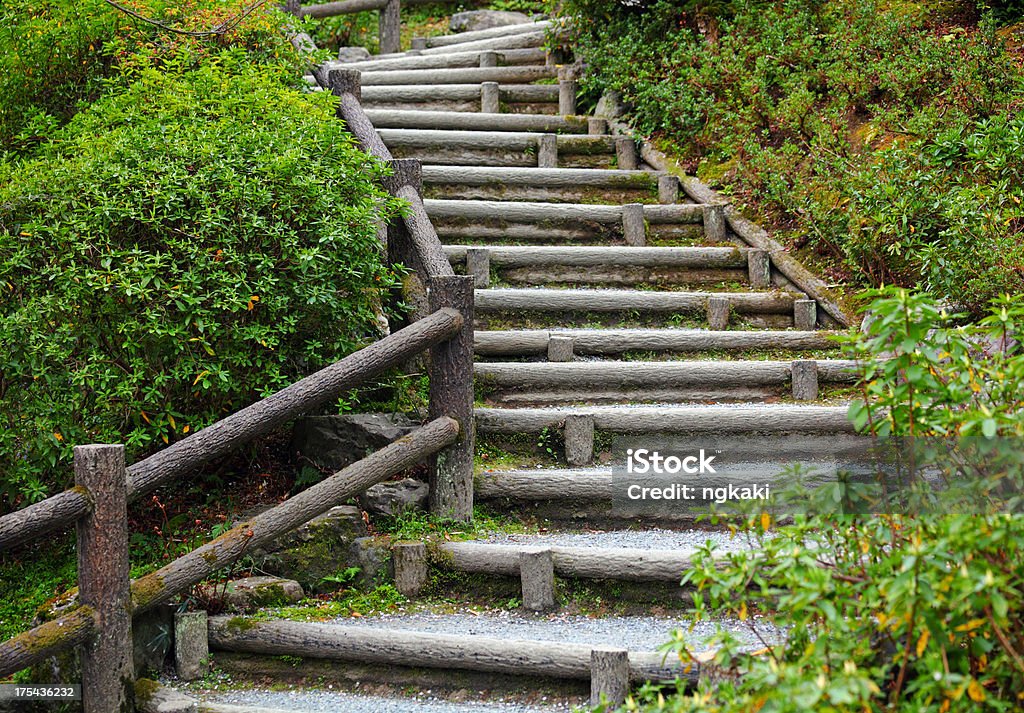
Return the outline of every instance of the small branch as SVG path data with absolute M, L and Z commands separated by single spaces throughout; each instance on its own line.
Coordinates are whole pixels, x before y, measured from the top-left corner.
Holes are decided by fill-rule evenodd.
M 201 37 L 223 35 L 232 30 L 256 10 L 266 4 L 270 0 L 259 0 L 237 16 L 222 23 L 207 31 L 187 31 L 174 28 L 157 20 L 146 17 L 129 8 L 123 6 L 112 0 L 103 0 L 109 5 L 119 11 L 124 13 L 133 18 L 172 33 L 192 37 Z

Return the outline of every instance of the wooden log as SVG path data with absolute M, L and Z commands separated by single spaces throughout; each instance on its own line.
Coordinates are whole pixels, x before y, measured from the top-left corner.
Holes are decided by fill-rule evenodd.
M 426 545 L 422 541 L 413 543 L 397 543 L 392 546 L 392 559 L 394 567 L 394 574 L 395 586 L 405 597 L 417 597 L 429 580 Z
M 717 295 L 701 292 L 664 292 L 606 289 L 534 289 L 503 288 L 477 291 L 476 296 L 476 308 L 478 312 L 510 311 L 516 310 L 552 311 L 615 312 L 635 310 L 654 312 L 699 312 L 705 310 L 710 300 Z M 744 293 L 729 293 L 728 301 L 733 311 L 742 314 L 790 314 L 793 308 L 793 298 L 789 294 L 764 292 Z
M 551 549 L 521 549 L 519 553 L 519 572 L 520 576 L 523 608 L 533 612 L 548 612 L 556 609 L 554 568 Z
M 543 134 L 538 137 L 537 144 L 537 166 L 540 168 L 557 168 L 558 164 L 558 137 L 554 134 Z
M 210 644 L 215 649 L 267 655 L 295 655 L 307 657 L 405 666 L 470 670 L 519 675 L 589 680 L 591 646 L 550 641 L 516 640 L 343 625 L 277 621 L 257 621 L 215 616 L 210 623 Z M 650 652 L 630 652 L 631 677 L 637 680 L 673 680 L 677 675 L 691 679 L 696 673 L 683 673 L 681 665 L 671 661 L 665 662 L 663 654 Z
M 483 433 L 535 433 L 555 427 L 569 415 L 585 413 L 593 415 L 596 430 L 617 433 L 786 433 L 795 432 L 818 433 L 841 433 L 853 431 L 852 423 L 847 419 L 847 406 L 791 406 L 764 405 L 760 406 L 714 406 L 644 407 L 588 406 L 585 410 L 557 408 L 516 408 L 512 409 L 478 408 L 475 412 L 477 430 Z
M 637 170 L 639 166 L 638 161 L 638 155 L 635 142 L 630 137 L 615 137 L 616 164 L 618 169 L 627 170 Z M 660 175 L 657 180 L 659 195 L 660 197 L 661 181 Z
M 426 45 L 430 48 L 448 47 L 450 51 L 462 50 L 464 45 L 478 41 L 526 34 L 531 35 L 541 33 L 551 26 L 550 20 L 531 23 L 526 23 L 489 28 L 484 30 L 472 31 L 426 38 Z
M 466 272 L 474 278 L 474 286 L 477 288 L 487 288 L 490 283 L 490 253 L 488 248 L 468 247 L 465 252 Z
M 562 115 L 575 115 L 577 112 L 577 105 L 578 83 L 575 79 L 565 78 L 564 79 L 560 76 L 558 84 L 559 92 L 558 113 Z
M 364 113 L 372 125 L 382 128 L 418 128 L 495 131 L 533 131 L 545 133 L 560 132 L 583 132 L 585 124 L 581 119 L 571 117 L 525 114 L 472 113 L 435 111 L 416 111 L 381 109 L 368 109 Z
M 568 476 L 565 472 L 549 470 L 527 471 L 491 471 L 482 473 L 477 476 L 475 493 L 480 500 L 551 501 L 576 501 L 611 500 L 613 492 L 612 474 L 572 471 Z
M 96 445 L 74 447 L 75 485 L 88 490 L 93 504 L 91 512 L 77 522 L 78 601 L 95 612 L 96 634 L 81 650 L 82 682 L 82 705 L 86 713 L 127 710 L 133 698 L 131 683 L 134 678 L 131 603 L 129 587 L 130 575 L 127 522 L 127 475 L 123 445 Z
M 651 388 L 658 386 L 742 386 L 785 385 L 790 382 L 791 372 L 797 365 L 811 364 L 822 381 L 830 383 L 854 383 L 857 379 L 856 362 L 849 360 L 794 361 L 760 360 L 703 360 L 699 361 L 647 361 L 503 362 L 479 362 L 475 364 L 475 374 L 491 385 L 504 388 L 538 388 L 577 389 L 584 393 L 592 387 Z
M 704 218 L 703 206 L 692 204 L 658 205 L 647 204 L 644 207 L 645 218 L 649 224 L 690 223 L 701 223 Z
M 394 85 L 368 86 L 362 89 L 362 102 L 367 103 L 380 103 L 384 102 L 403 103 L 418 103 L 442 101 L 457 102 L 479 101 L 480 84 L 449 84 L 447 85 Z M 500 99 L 505 102 L 534 104 L 553 103 L 557 101 L 557 87 L 550 85 L 499 85 Z
M 625 649 L 606 647 L 595 647 L 591 652 L 591 684 L 590 705 L 594 707 L 604 704 L 614 709 L 621 705 L 625 700 L 629 692 L 630 675 L 629 652 Z
M 547 357 L 549 362 L 572 362 L 574 357 L 573 339 L 571 337 L 559 336 L 555 336 L 548 339 L 547 352 Z
M 362 72 L 362 86 L 407 85 L 423 84 L 428 85 L 459 84 L 491 82 L 506 84 L 527 83 L 552 78 L 555 73 L 546 65 L 515 65 L 509 66 L 482 68 L 478 67 L 426 69 L 392 70 Z
M 386 144 L 392 148 L 431 149 L 469 149 L 499 151 L 526 151 L 537 148 L 544 140 L 554 141 L 554 150 L 560 150 L 565 153 L 597 153 L 609 151 L 607 145 L 598 137 L 533 133 L 527 132 L 439 131 L 419 129 L 378 129 L 378 133 Z
M 741 248 L 713 247 L 645 247 L 641 248 L 610 246 L 531 246 L 499 245 L 487 247 L 492 265 L 503 268 L 565 266 L 586 268 L 601 267 L 630 267 L 695 268 L 718 269 L 741 268 L 746 266 L 746 256 Z M 463 261 L 471 247 L 462 245 L 445 245 L 444 250 L 448 258 L 454 261 Z
M 518 167 L 460 166 L 425 166 L 423 170 L 423 181 L 428 184 L 488 185 L 497 184 L 504 186 L 526 185 L 552 187 L 567 187 L 588 186 L 645 190 L 654 190 L 656 178 L 648 172 L 611 169 L 526 168 Z M 642 217 L 644 210 L 643 204 L 635 204 Z
M 703 217 L 705 229 L 705 235 L 708 240 L 715 241 L 724 241 L 726 238 L 726 225 L 724 211 L 722 205 L 710 204 L 706 204 L 704 207 Z
M 456 441 L 459 436 L 459 424 L 455 419 L 443 417 L 432 421 L 421 428 L 340 471 L 268 511 L 262 513 L 156 571 L 134 581 L 131 587 L 135 614 L 145 611 L 175 596 L 231 562 L 312 519 L 372 486 L 404 471 Z
M 792 387 L 792 395 L 795 400 L 812 401 L 818 399 L 819 385 L 819 362 L 812 360 L 796 360 L 791 363 Z M 851 381 L 856 381 L 856 375 L 851 364 L 848 374 Z
M 322 87 L 330 89 L 335 96 L 339 97 L 337 116 L 345 121 L 349 130 L 355 137 L 363 150 L 383 160 L 390 160 L 392 156 L 377 134 L 373 125 L 360 104 L 361 88 L 360 72 L 353 70 L 333 69 L 325 72 L 314 72 L 318 82 Z
M 473 278 L 468 276 L 434 277 L 429 284 L 430 310 L 456 309 L 463 315 L 463 328 L 451 339 L 432 347 L 430 354 L 430 389 L 429 414 L 432 419 L 447 417 L 455 419 L 460 427 L 460 439 L 432 457 L 430 465 L 430 510 L 435 516 L 462 521 L 471 521 L 473 506 L 473 460 L 475 449 L 473 410 L 473 355 L 472 351 L 474 308 Z
M 708 298 L 707 303 L 707 320 L 710 330 L 723 330 L 727 329 L 729 321 L 731 309 L 730 299 L 725 296 L 714 295 Z
M 748 278 L 752 287 L 757 288 L 766 288 L 770 286 L 771 282 L 771 276 L 770 259 L 767 251 L 758 249 L 746 250 L 748 265 Z
M 642 247 L 646 245 L 646 234 L 647 230 L 644 218 L 644 204 L 636 203 L 622 205 L 622 229 L 623 237 L 627 245 L 634 247 Z
M 485 68 L 497 67 L 499 63 L 499 56 L 497 52 L 491 51 L 479 52 L 478 59 L 478 67 Z M 542 48 L 532 48 L 525 50 L 509 50 L 509 52 L 521 52 L 544 53 L 546 58 L 546 54 Z M 452 55 L 438 55 L 441 57 L 450 56 Z M 542 61 L 542 58 L 538 57 L 538 61 Z M 511 62 L 507 64 L 513 64 Z
M 401 219 L 401 225 L 389 226 L 388 242 L 395 241 L 400 247 L 397 253 L 389 248 L 389 256 L 401 256 L 403 262 L 410 264 L 426 279 L 438 276 L 449 276 L 454 274 L 446 257 L 440 240 L 427 214 L 420 197 L 422 165 L 416 159 L 393 159 L 388 163 L 393 173 L 383 179 L 384 188 L 390 193 L 408 202 L 408 209 Z
M 89 606 L 78 606 L 57 619 L 43 623 L 0 644 L 0 678 L 5 678 L 19 671 L 35 665 L 66 650 L 85 643 L 92 639 L 97 632 L 97 627 L 95 611 Z
M 411 51 L 414 51 L 421 54 L 423 50 L 427 49 L 427 38 L 423 37 L 413 37 L 410 42 Z
M 587 133 L 590 135 L 606 135 L 608 132 L 608 123 L 606 119 L 595 117 L 589 117 L 587 120 Z
M 625 329 L 581 330 L 545 330 L 479 331 L 475 333 L 475 352 L 483 356 L 536 355 L 545 353 L 549 339 L 557 335 L 563 335 L 573 339 L 575 353 L 600 355 L 619 354 L 627 351 L 692 352 L 711 350 L 819 350 L 836 347 L 830 338 L 834 333 L 823 331 L 715 331 L 692 329 Z
M 794 327 L 799 330 L 811 330 L 816 327 L 817 319 L 817 301 L 809 299 L 798 299 L 793 302 L 794 318 Z
M 666 204 L 674 204 L 678 202 L 679 186 L 678 179 L 674 176 L 665 174 L 658 177 L 658 189 L 659 203 Z
M 445 54 L 455 51 L 502 51 L 512 49 L 543 47 L 546 40 L 543 32 L 534 31 L 520 33 L 503 37 L 495 37 L 459 43 L 458 47 L 446 46 L 427 47 L 421 53 L 428 56 Z M 434 40 L 439 38 L 429 38 Z
M 400 37 L 401 27 L 400 0 L 388 0 L 380 11 L 378 20 L 379 28 L 379 53 L 384 54 L 400 52 Z
M 0 552 L 4 551 L 52 532 L 67 528 L 90 512 L 92 505 L 87 491 L 83 488 L 72 488 L 4 516 L 0 518 Z
M 208 620 L 206 610 L 194 612 L 177 612 L 174 617 L 174 645 L 176 673 L 181 680 L 192 681 L 203 678 L 209 671 Z
M 545 62 L 546 52 L 541 48 L 507 49 L 501 52 L 487 51 L 473 51 L 436 55 L 413 55 L 408 53 L 386 58 L 375 57 L 370 59 L 344 63 L 344 68 L 355 69 L 362 72 L 371 71 L 385 71 L 401 69 L 433 69 L 479 67 L 497 67 L 499 60 L 506 65 L 535 64 Z
M 593 452 L 595 431 L 593 418 L 586 414 L 572 414 L 566 416 L 563 434 L 566 460 L 570 465 L 580 466 L 589 464 L 593 459 Z
M 336 2 L 331 2 L 300 7 L 298 17 L 322 18 L 384 8 L 388 0 L 341 0 Z
M 500 103 L 499 84 L 494 81 L 481 82 L 480 89 L 481 112 L 488 113 L 500 113 Z
M 425 199 L 424 204 L 429 215 L 438 218 L 456 218 L 469 221 L 484 221 L 493 219 L 498 215 L 504 222 L 517 223 L 560 221 L 587 221 L 608 224 L 620 223 L 623 215 L 623 206 L 617 205 L 469 200 Z M 701 206 L 680 204 L 672 206 L 644 205 L 644 218 L 649 224 L 680 223 L 687 224 L 701 222 Z

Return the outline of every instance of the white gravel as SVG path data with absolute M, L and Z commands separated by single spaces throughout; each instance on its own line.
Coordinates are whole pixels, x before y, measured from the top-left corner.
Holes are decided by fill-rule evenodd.
M 203 702 L 231 706 L 239 706 L 249 710 L 259 708 L 292 713 L 553 713 L 570 710 L 562 706 L 541 706 L 502 702 L 477 702 L 457 703 L 435 698 L 410 698 L 367 696 L 319 690 L 304 689 L 293 691 L 250 690 L 204 695 Z M 225 708 L 222 713 L 228 713 L 229 709 Z
M 643 616 L 622 616 L 590 617 L 578 615 L 539 615 L 522 613 L 518 611 L 491 611 L 485 613 L 463 612 L 451 614 L 419 613 L 384 614 L 356 619 L 344 618 L 326 622 L 340 627 L 349 626 L 490 637 L 511 640 L 526 640 L 625 647 L 632 651 L 655 651 L 670 638 L 669 631 L 681 629 L 692 651 L 704 651 L 717 629 L 715 622 L 694 622 L 685 617 Z M 722 620 L 719 625 L 733 633 L 745 644 L 758 649 L 762 644 L 751 630 L 754 621 Z M 779 631 L 767 622 L 760 621 L 755 625 L 762 638 L 768 641 L 781 639 Z
M 513 534 L 497 533 L 478 541 L 494 544 L 511 545 L 644 549 L 655 550 L 692 550 L 712 542 L 717 552 L 736 552 L 749 551 L 757 547 L 757 543 L 741 534 L 735 536 L 726 531 L 691 529 L 684 530 L 650 529 L 646 530 L 624 530 L 544 533 L 538 534 Z

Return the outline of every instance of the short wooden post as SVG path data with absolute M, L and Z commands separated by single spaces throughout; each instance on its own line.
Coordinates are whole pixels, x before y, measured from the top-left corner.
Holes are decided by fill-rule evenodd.
M 726 239 L 726 224 L 724 210 L 724 206 L 717 204 L 708 204 L 703 207 L 703 219 L 705 232 L 705 236 L 708 240 L 723 241 Z
M 490 279 L 490 252 L 488 248 L 470 247 L 466 251 L 466 274 L 474 277 L 474 286 L 477 288 L 488 288 Z
M 677 177 L 669 174 L 663 174 L 658 176 L 658 189 L 659 203 L 664 204 L 674 204 L 678 202 L 679 188 L 679 181 Z
M 285 0 L 283 7 L 283 11 L 296 17 L 300 17 L 301 13 L 301 4 L 300 0 Z
M 523 607 L 529 611 L 540 612 L 551 611 L 555 609 L 555 591 L 553 553 L 549 548 L 541 550 L 526 550 L 520 552 L 520 570 Z
M 553 362 L 569 362 L 573 360 L 574 354 L 574 340 L 572 337 L 560 335 L 553 335 L 549 337 L 547 351 L 548 361 Z
M 578 466 L 591 464 L 593 458 L 593 454 L 595 430 L 594 419 L 592 415 L 583 414 L 566 416 L 563 436 L 566 461 L 571 465 Z
M 603 696 L 606 702 L 617 708 L 624 702 L 629 691 L 630 673 L 628 650 L 608 647 L 599 647 L 591 650 L 591 687 L 590 706 L 596 706 L 600 704 Z
M 97 632 L 93 640 L 82 646 L 82 705 L 85 713 L 104 713 L 129 709 L 133 698 L 134 682 L 129 553 L 127 527 L 127 478 L 123 445 L 96 445 L 74 447 L 75 485 L 87 489 L 92 503 L 92 511 L 76 523 L 79 594 L 78 603 L 93 608 L 97 622 Z
M 464 320 L 461 331 L 453 338 L 431 348 L 429 376 L 430 387 L 429 416 L 431 420 L 444 416 L 454 418 L 460 425 L 460 440 L 432 456 L 430 464 L 430 511 L 437 516 L 463 521 L 471 521 L 473 508 L 473 479 L 474 435 L 473 396 L 474 277 L 454 275 L 433 277 L 429 284 L 429 304 L 431 312 L 444 308 L 454 308 L 460 312 Z
M 615 141 L 616 161 L 618 169 L 627 170 L 636 170 L 638 167 L 638 154 L 635 140 L 631 137 L 627 136 L 616 136 Z
M 559 115 L 575 115 L 577 110 L 577 101 L 578 85 L 571 67 L 564 67 L 559 69 L 558 73 L 559 87 Z
M 538 168 L 557 168 L 558 160 L 557 135 L 553 134 L 542 134 L 538 140 Z
M 175 663 L 178 676 L 181 680 L 190 681 L 201 679 L 209 671 L 208 617 L 205 611 L 175 613 L 174 621 L 174 639 Z
M 400 0 L 387 0 L 386 4 L 381 8 L 379 16 L 379 54 L 392 54 L 400 51 L 400 31 L 401 27 Z
M 479 54 L 479 68 L 493 68 L 498 66 L 498 54 L 493 51 L 484 51 Z
M 752 248 L 747 250 L 748 274 L 749 281 L 752 287 L 757 288 L 764 288 L 769 287 L 771 282 L 770 271 L 770 261 L 768 251 L 761 249 L 754 249 Z
M 728 326 L 730 311 L 730 303 L 728 298 L 723 296 L 712 296 L 708 298 L 707 311 L 707 321 L 711 330 L 725 330 Z
M 627 245 L 632 246 L 643 247 L 646 243 L 646 229 L 643 204 L 637 203 L 627 204 L 622 206 L 622 222 L 623 236 Z
M 608 134 L 608 122 L 606 119 L 594 117 L 588 117 L 587 121 L 588 131 L 588 135 L 604 135 Z
M 427 38 L 423 37 L 413 37 L 410 42 L 412 50 L 416 50 L 421 51 L 427 49 Z
M 817 399 L 819 394 L 819 384 L 817 364 L 816 360 L 794 360 L 791 365 L 791 375 L 792 395 L 795 400 L 808 401 L 813 401 Z
M 798 330 L 810 331 L 816 329 L 817 316 L 816 301 L 809 299 L 804 298 L 794 300 L 793 306 L 794 312 L 794 327 Z
M 500 113 L 500 91 L 498 82 L 481 82 L 481 113 Z
M 400 543 L 393 545 L 392 552 L 395 586 L 404 596 L 415 597 L 421 592 L 428 580 L 427 552 L 425 543 L 421 542 L 413 543 Z

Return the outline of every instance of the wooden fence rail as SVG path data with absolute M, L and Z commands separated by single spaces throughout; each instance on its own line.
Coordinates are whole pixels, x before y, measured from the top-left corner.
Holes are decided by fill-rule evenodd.
M 309 17 L 322 18 L 375 10 L 380 10 L 378 25 L 380 55 L 400 52 L 401 8 L 402 0 L 343 0 L 304 6 L 297 0 L 290 0 L 284 4 L 284 9 L 299 18 Z M 426 4 L 438 0 L 403 0 L 406 5 Z

